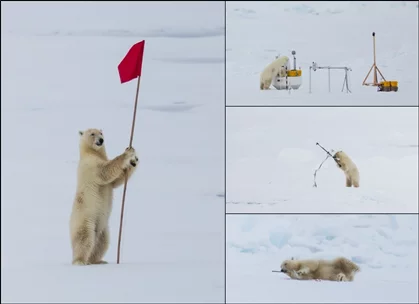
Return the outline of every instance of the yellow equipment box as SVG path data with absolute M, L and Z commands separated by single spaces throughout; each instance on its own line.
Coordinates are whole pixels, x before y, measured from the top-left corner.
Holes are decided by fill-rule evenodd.
M 392 91 L 397 92 L 398 90 L 398 81 L 382 81 L 379 85 L 379 91 L 388 92 Z
M 300 77 L 302 75 L 302 71 L 300 70 L 291 70 L 287 71 L 287 76 L 290 77 Z

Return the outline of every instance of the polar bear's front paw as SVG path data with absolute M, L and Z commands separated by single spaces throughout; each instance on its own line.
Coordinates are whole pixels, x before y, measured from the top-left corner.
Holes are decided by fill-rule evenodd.
M 135 149 L 133 147 L 129 147 L 125 150 L 124 154 L 126 155 L 126 167 L 131 166 L 135 167 L 137 165 L 138 161 L 138 157 L 137 157 Z
M 299 279 L 302 278 L 298 275 L 297 271 L 293 270 L 289 272 L 293 275 L 291 277 L 295 279 Z
M 346 274 L 340 273 L 337 275 L 337 281 L 347 281 L 347 279 L 345 275 Z
M 296 272 L 297 274 L 297 275 L 301 276 L 309 273 L 309 270 L 307 268 L 303 268 L 301 269 Z
M 135 158 L 130 160 L 130 165 L 134 167 L 136 167 L 136 166 L 138 162 L 139 161 L 137 156 L 135 156 Z
M 129 147 L 125 150 L 124 154 L 130 157 L 134 156 L 136 151 L 135 150 L 133 147 Z

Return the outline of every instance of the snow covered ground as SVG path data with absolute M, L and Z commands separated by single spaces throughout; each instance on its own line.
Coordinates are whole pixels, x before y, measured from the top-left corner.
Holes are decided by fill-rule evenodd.
M 1 2 L 1 146 L 1 302 L 212 302 L 224 302 L 224 207 L 224 3 L 126 3 L 27 3 L 7 3 Z M 92 127 L 103 128 L 109 157 L 122 153 L 129 143 L 136 81 L 120 85 L 117 66 L 132 45 L 142 39 L 146 40 L 145 51 L 134 144 L 140 159 L 140 168 L 128 184 L 120 265 L 115 264 L 122 192 L 122 186 L 115 194 L 113 214 L 111 220 L 111 246 L 105 258 L 111 264 L 85 267 L 72 267 L 69 234 L 69 217 L 75 192 L 78 155 L 79 130 Z
M 320 1 L 227 1 L 226 21 L 227 97 L 227 105 L 374 105 L 418 105 L 418 1 L 336 1 L 332 2 Z M 285 91 L 279 91 L 272 87 L 271 91 L 260 91 L 259 86 L 260 72 L 280 54 L 292 58 L 291 50 L 296 50 L 297 68 L 302 67 L 302 87 L 290 94 Z M 372 32 L 376 32 L 376 44 L 377 66 L 387 80 L 395 80 L 399 82 L 399 91 L 395 93 L 377 93 L 375 87 L 362 86 L 363 81 L 373 63 Z M 312 71 L 312 94 L 309 94 L 309 66 L 315 61 L 319 66 L 346 66 L 352 69 L 349 77 L 352 94 L 341 93 L 345 73 L 340 70 L 331 72 L 331 93 L 328 93 L 327 70 Z M 372 81 L 372 73 L 368 80 Z
M 313 108 L 306 107 L 244 108 L 231 107 L 227 109 L 226 135 L 227 139 L 226 169 L 227 187 L 226 194 L 227 212 L 260 212 L 301 213 L 358 212 L 381 213 L 418 212 L 418 107 L 412 107 L 355 107 L 345 108 L 341 107 Z M 357 165 L 360 173 L 360 188 L 346 188 L 344 174 L 330 157 L 317 173 L 317 188 L 313 187 L 315 171 L 326 157 L 326 153 L 317 146 L 316 141 L 329 150 L 344 150 Z
M 226 284 L 227 302 L 256 303 L 418 303 L 418 215 L 245 215 L 228 215 L 226 224 L 227 234 L 227 279 Z M 356 275 L 354 282 L 306 281 L 289 280 L 283 273 L 273 273 L 272 270 L 279 270 L 283 260 L 293 257 L 297 259 L 312 258 L 330 259 L 338 256 L 343 256 L 350 259 L 361 267 L 361 272 Z

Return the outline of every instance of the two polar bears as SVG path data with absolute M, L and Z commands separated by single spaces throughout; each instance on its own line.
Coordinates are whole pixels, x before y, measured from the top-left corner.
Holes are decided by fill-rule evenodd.
M 284 77 L 286 76 L 286 71 L 285 67 L 289 68 L 288 67 L 289 59 L 287 56 L 281 56 L 268 65 L 262 72 L 260 76 L 260 90 L 268 90 L 272 84 L 272 80 L 277 76 Z
M 343 257 L 339 257 L 332 260 L 318 260 L 314 259 L 310 260 L 297 260 L 293 259 L 284 261 L 281 265 L 281 271 L 293 279 L 302 280 L 319 280 L 342 281 L 353 281 L 355 274 L 360 271 L 360 268 L 350 260 Z
M 127 148 L 122 154 L 111 160 L 108 159 L 104 145 L 104 139 L 102 131 L 97 129 L 89 129 L 84 131 L 80 131 L 80 158 L 78 168 L 77 190 L 73 205 L 70 221 L 70 231 L 73 254 L 73 264 L 78 265 L 101 264 L 106 264 L 103 258 L 109 246 L 109 229 L 108 224 L 109 218 L 112 208 L 113 190 L 123 184 L 126 177 L 130 178 L 134 172 L 138 161 L 134 148 Z
M 333 157 L 334 158 L 336 162 L 338 167 L 344 172 L 346 179 L 346 186 L 349 187 L 353 187 L 351 186 L 358 188 L 359 186 L 360 178 L 358 168 L 348 155 L 342 151 L 337 151 Z

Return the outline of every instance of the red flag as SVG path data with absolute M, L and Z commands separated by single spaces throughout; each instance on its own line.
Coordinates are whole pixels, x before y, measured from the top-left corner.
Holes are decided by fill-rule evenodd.
M 145 42 L 144 40 L 133 45 L 118 66 L 119 75 L 120 77 L 121 83 L 124 83 L 141 76 L 142 66 Z

